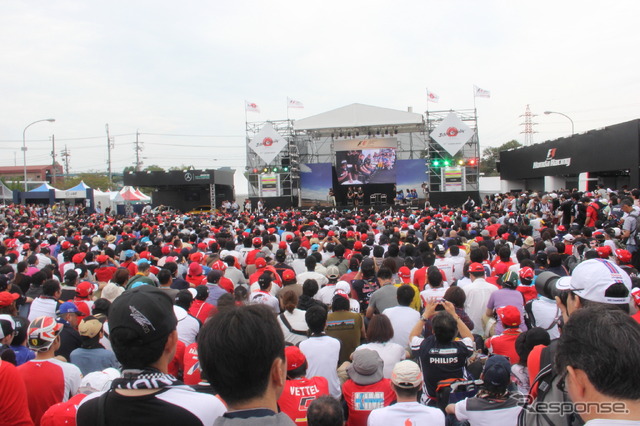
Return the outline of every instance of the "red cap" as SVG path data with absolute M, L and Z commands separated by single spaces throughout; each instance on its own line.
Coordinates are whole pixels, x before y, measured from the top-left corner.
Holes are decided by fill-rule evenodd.
M 404 266 L 401 266 L 398 271 L 398 276 L 406 283 L 410 281 L 408 281 L 411 277 L 411 272 L 408 267 Z
M 347 238 L 354 238 L 355 235 L 353 231 L 348 231 L 346 235 Z
M 220 260 L 218 260 L 212 264 L 211 268 L 216 270 L 225 271 L 227 267 L 226 263 Z
M 330 231 L 332 230 L 328 231 L 327 235 L 331 237 L 335 235 L 334 231 Z
M 8 306 L 20 297 L 21 296 L 17 293 L 11 293 L 8 291 L 4 291 L 0 292 L 0 307 L 3 307 Z
M 285 269 L 282 275 L 283 281 L 292 281 L 296 279 L 296 275 L 294 271 L 290 269 Z
M 65 240 L 61 244 L 61 248 L 64 250 L 66 250 L 71 247 L 71 243 L 70 242 Z
M 507 305 L 507 306 L 497 309 L 497 313 L 500 320 L 505 327 L 515 327 L 520 325 L 521 321 L 521 315 L 519 310 L 515 306 Z
M 503 233 L 501 237 L 503 238 L 501 239 L 508 240 L 509 236 L 509 233 Z
M 360 241 L 356 241 L 354 244 L 353 249 L 356 250 L 361 250 L 363 247 L 363 243 Z
M 623 263 L 627 263 L 631 262 L 632 257 L 631 253 L 627 250 L 623 249 L 617 249 L 615 252 L 616 257 Z
M 484 266 L 480 263 L 476 262 L 472 263 L 471 263 L 469 267 L 469 272 L 479 273 L 481 272 L 485 272 Z
M 161 251 L 163 255 L 167 255 L 171 252 L 172 248 L 172 246 L 170 245 L 166 245 L 161 248 Z
M 83 262 L 85 258 L 86 254 L 84 253 L 76 253 L 72 258 L 72 262 L 76 264 L 79 264 Z
M 258 246 L 262 245 L 262 239 L 260 237 L 257 237 L 253 238 L 252 242 L 254 246 Z
M 196 262 L 201 263 L 204 258 L 204 254 L 201 252 L 197 252 L 190 255 L 189 258 L 192 262 Z
M 640 288 L 636 288 L 638 287 L 634 288 L 633 288 L 631 292 L 631 295 L 636 305 L 636 306 L 640 306 Z
M 599 257 L 605 259 L 606 259 L 612 254 L 611 247 L 607 246 L 600 246 L 602 247 L 597 247 L 596 251 L 597 251 Z
M 287 242 L 288 241 L 292 241 L 294 236 L 291 234 L 287 234 L 285 238 Z
M 207 244 L 203 242 L 199 243 L 198 242 L 197 247 L 198 249 L 205 250 L 208 248 Z
M 92 294 L 94 289 L 93 284 L 87 281 L 83 281 L 76 286 L 75 290 L 78 296 L 83 297 L 87 297 L 91 294 Z
M 528 280 L 533 280 L 535 273 L 534 275 L 534 270 L 530 267 L 527 266 L 520 269 L 519 274 L 520 278 Z
M 265 259 L 266 258 L 258 258 L 257 260 L 256 258 L 255 264 L 256 268 L 262 268 L 266 267 L 267 263 Z
M 285 349 L 285 355 L 287 363 L 287 371 L 291 371 L 303 366 L 306 361 L 306 358 L 300 349 L 296 346 L 286 346 Z
M 287 243 L 285 241 L 281 241 L 278 246 L 280 248 L 278 249 L 282 249 L 285 250 L 287 247 Z
M 106 263 L 108 261 L 109 257 L 106 255 L 99 255 L 96 257 L 96 261 L 101 264 Z

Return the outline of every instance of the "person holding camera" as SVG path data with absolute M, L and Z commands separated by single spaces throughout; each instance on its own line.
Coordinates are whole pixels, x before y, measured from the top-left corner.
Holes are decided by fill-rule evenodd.
M 439 381 L 448 379 L 465 377 L 465 368 L 467 359 L 474 353 L 474 342 L 472 333 L 455 311 L 454 305 L 448 301 L 435 302 L 431 300 L 426 303 L 425 310 L 420 320 L 416 324 L 410 334 L 410 344 L 413 355 L 421 365 L 424 377 L 423 391 L 421 402 L 433 406 L 437 403 L 436 398 L 436 388 Z M 424 322 L 431 319 L 434 334 L 425 338 L 422 334 Z M 436 312 L 438 307 L 444 308 L 444 311 Z M 460 340 L 455 339 L 459 332 Z

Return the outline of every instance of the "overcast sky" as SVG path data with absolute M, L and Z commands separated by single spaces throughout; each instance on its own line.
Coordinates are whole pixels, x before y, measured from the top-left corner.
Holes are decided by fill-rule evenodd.
M 440 96 L 439 104 L 429 103 L 429 110 L 473 109 L 473 84 L 491 92 L 491 99 L 477 99 L 480 149 L 516 139 L 524 143 L 521 115 L 529 103 L 537 121 L 535 143 L 571 134 L 571 123 L 561 115 L 543 115 L 544 110 L 560 111 L 572 117 L 577 132 L 640 118 L 639 32 L 640 1 L 547 1 L 518 2 L 508 1 L 252 1 L 132 1 L 88 2 L 59 0 L 51 2 L 9 1 L 0 2 L 0 36 L 2 40 L 0 92 L 0 165 L 22 165 L 22 131 L 26 125 L 38 119 L 55 118 L 56 123 L 38 123 L 27 130 L 28 164 L 50 163 L 50 136 L 55 134 L 57 151 L 69 147 L 71 171 L 106 170 L 106 122 L 115 138 L 113 169 L 118 172 L 134 162 L 133 141 L 138 130 L 144 143 L 144 165 L 192 165 L 198 168 L 229 166 L 245 171 L 245 99 L 259 104 L 261 114 L 247 113 L 250 121 L 286 119 L 286 96 L 304 102 L 305 109 L 289 111 L 292 118 L 303 118 L 356 102 L 405 111 L 411 105 L 416 113 L 427 110 L 425 87 Z M 236 173 L 237 193 L 246 193 L 246 181 Z

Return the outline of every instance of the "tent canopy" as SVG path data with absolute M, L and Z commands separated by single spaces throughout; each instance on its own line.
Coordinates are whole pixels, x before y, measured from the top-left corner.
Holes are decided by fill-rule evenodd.
M 0 198 L 3 200 L 12 200 L 13 198 L 13 191 L 8 188 L 3 182 L 0 182 Z
M 44 183 L 38 187 L 33 189 L 27 192 L 29 192 L 33 193 L 37 192 L 41 193 L 43 192 L 47 192 L 52 189 L 57 190 L 57 189 L 47 183 Z
M 137 188 L 134 190 L 134 194 L 140 198 L 140 200 L 145 201 L 150 201 L 151 199 L 152 198 L 142 193 L 139 188 Z
M 120 192 L 118 192 L 114 199 L 115 202 L 138 202 L 142 199 L 135 193 L 134 189 L 130 186 L 124 186 Z
M 73 187 L 65 191 L 64 192 L 64 198 L 68 199 L 71 198 L 86 198 L 87 196 L 87 189 L 91 189 L 82 181 L 80 183 Z

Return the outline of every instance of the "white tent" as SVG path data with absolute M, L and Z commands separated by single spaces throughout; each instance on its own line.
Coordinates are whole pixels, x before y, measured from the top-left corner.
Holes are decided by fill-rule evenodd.
M 0 182 L 0 198 L 3 202 L 8 201 L 12 201 L 13 199 L 13 191 L 8 188 L 3 182 Z
M 142 193 L 139 188 L 135 188 L 134 192 L 141 200 L 142 201 L 146 202 L 150 202 L 152 198 Z
M 82 181 L 80 183 L 73 187 L 64 191 L 64 199 L 87 198 L 87 189 L 91 189 Z

